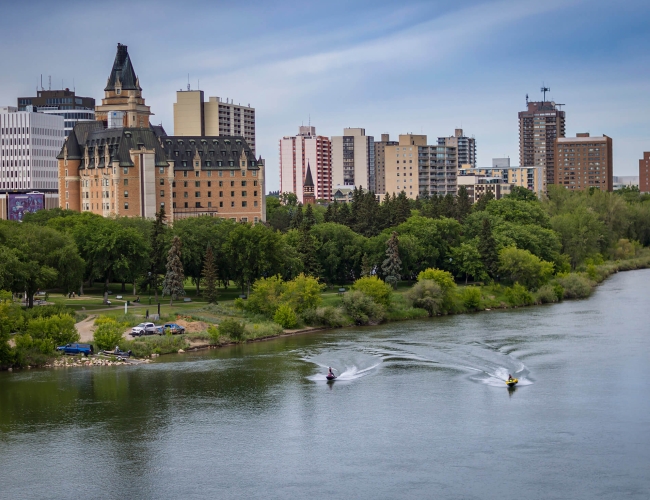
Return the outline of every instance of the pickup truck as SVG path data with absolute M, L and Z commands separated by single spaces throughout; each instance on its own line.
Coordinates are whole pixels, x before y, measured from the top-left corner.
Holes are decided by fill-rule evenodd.
M 65 354 L 69 354 L 73 355 L 78 354 L 82 354 L 85 356 L 92 355 L 94 352 L 92 344 L 84 344 L 74 343 L 63 346 L 56 347 L 56 350 L 64 353 Z
M 130 335 L 134 337 L 146 335 L 152 335 L 156 334 L 161 335 L 165 332 L 164 331 L 162 326 L 156 326 L 154 323 L 149 322 L 145 323 L 142 323 L 132 328 L 132 331 Z
M 173 323 L 165 323 L 163 327 L 163 331 L 165 332 L 169 329 L 172 335 L 173 334 L 184 334 L 185 332 L 185 328 L 177 324 Z

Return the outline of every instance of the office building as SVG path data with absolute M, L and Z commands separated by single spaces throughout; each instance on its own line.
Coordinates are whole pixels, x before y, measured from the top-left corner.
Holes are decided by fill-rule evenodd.
M 385 146 L 385 192 L 392 195 L 404 191 L 409 198 L 414 199 L 419 196 L 457 194 L 457 183 L 456 148 L 451 146 L 437 145 L 427 145 L 427 135 L 399 135 L 398 145 Z
M 641 193 L 650 193 L 650 152 L 643 152 L 643 158 L 639 160 L 639 189 Z
M 170 221 L 193 216 L 206 215 L 244 222 L 259 222 L 265 220 L 265 189 L 264 160 L 257 158 L 242 136 L 166 136 L 162 127 L 152 127 L 149 123 L 150 109 L 144 103 L 144 98 L 125 46 L 118 44 L 118 51 L 105 92 L 105 98 L 97 109 L 97 115 L 100 120 L 77 124 L 61 149 L 58 157 L 58 170 L 61 208 L 90 212 L 105 216 L 131 216 L 153 218 L 160 208 L 164 208 Z
M 594 187 L 606 191 L 613 191 L 613 162 L 612 139 L 605 135 L 597 137 L 591 137 L 589 133 L 579 133 L 576 137 L 558 138 L 555 143 L 555 153 L 557 160 L 556 184 L 561 185 L 571 190 L 582 190 Z
M 456 148 L 456 165 L 458 169 L 463 165 L 469 165 L 476 168 L 476 142 L 475 138 L 466 137 L 463 133 L 463 129 L 455 129 L 455 133 L 454 136 L 438 138 L 438 146 L 448 146 Z
M 308 171 L 311 170 L 314 187 L 314 195 L 317 200 L 332 200 L 332 156 L 331 143 L 328 137 L 316 135 L 315 126 L 299 126 L 299 133 L 295 136 L 286 136 L 280 139 L 280 192 L 286 192 L 295 193 L 298 198 L 299 202 L 303 203 L 304 184 Z
M 391 141 L 388 134 L 381 134 L 381 141 L 374 141 L 375 153 L 375 193 L 380 194 L 385 194 L 385 146 L 395 146 L 399 143 L 396 141 Z
M 560 110 L 555 102 L 544 101 L 540 102 L 531 102 L 527 102 L 527 110 L 519 113 L 519 136 L 520 142 L 519 149 L 520 163 L 521 167 L 540 166 L 546 169 L 547 184 L 552 184 L 556 182 L 555 149 L 555 139 L 565 137 L 565 112 Z
M 19 111 L 30 111 L 60 116 L 64 118 L 64 124 L 65 136 L 67 137 L 76 123 L 84 121 L 93 121 L 95 118 L 95 98 L 77 96 L 75 92 L 67 88 L 63 90 L 38 90 L 36 97 L 18 97 L 17 102 Z
M 356 186 L 366 190 L 375 190 L 375 158 L 374 137 L 365 135 L 365 128 L 344 128 L 344 136 L 335 136 L 331 137 L 332 163 L 332 183 L 334 187 Z
M 208 102 L 204 101 L 204 92 L 200 90 L 190 90 L 177 92 L 177 101 L 173 106 L 174 118 L 174 136 L 240 136 L 244 138 L 251 149 L 255 153 L 255 109 L 249 106 L 235 105 L 231 99 L 223 100 L 219 97 L 209 97 Z

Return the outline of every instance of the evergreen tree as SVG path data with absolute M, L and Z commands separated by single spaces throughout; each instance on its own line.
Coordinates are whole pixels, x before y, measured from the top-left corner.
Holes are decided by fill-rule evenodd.
M 316 224 L 315 216 L 314 215 L 313 208 L 311 204 L 307 204 L 307 206 L 304 214 L 302 226 L 308 231 Z
M 361 277 L 367 277 L 371 275 L 372 273 L 372 266 L 368 257 L 367 253 L 364 253 L 362 258 L 361 267 Z
M 484 266 L 489 276 L 493 279 L 497 277 L 499 265 L 499 257 L 497 245 L 492 232 L 491 223 L 489 219 L 485 217 L 479 237 L 478 248 Z
M 393 232 L 391 236 L 387 242 L 386 257 L 382 264 L 382 270 L 385 276 L 385 282 L 391 284 L 395 289 L 398 282 L 401 278 L 401 260 L 399 256 L 399 242 L 397 233 Z
M 147 281 L 149 286 L 154 289 L 156 303 L 158 300 L 159 275 L 162 274 L 164 267 L 164 257 L 165 237 L 167 229 L 166 222 L 166 216 L 164 207 L 161 207 L 159 213 L 157 211 L 151 235 L 151 247 L 150 268 Z
M 202 272 L 202 276 L 205 284 L 204 296 L 209 303 L 216 303 L 218 295 L 217 286 L 217 280 L 218 278 L 216 265 L 212 247 L 208 244 L 204 260 L 204 264 Z
M 379 209 L 379 229 L 380 231 L 393 226 L 394 216 L 394 206 L 390 194 L 386 193 L 382 203 Z
M 324 215 L 324 222 L 334 222 L 333 205 L 329 204 Z
M 461 186 L 458 190 L 458 193 L 456 199 L 456 218 L 461 224 L 465 219 L 471 212 L 472 204 L 465 186 Z
M 321 269 L 320 264 L 317 258 L 316 251 L 315 239 L 307 229 L 304 226 L 300 231 L 299 239 L 297 249 L 298 254 L 299 254 L 303 264 L 303 270 L 306 275 L 310 275 L 319 278 L 321 274 Z
M 163 293 L 170 294 L 170 306 L 173 305 L 173 300 L 185 295 L 184 284 L 185 278 L 181 258 L 181 241 L 178 236 L 174 236 L 171 247 L 168 253 L 166 268 L 166 274 L 163 283 Z
M 482 195 L 481 195 L 477 201 L 474 206 L 474 210 L 477 211 L 484 211 L 486 208 L 489 201 L 495 199 L 494 194 L 490 191 L 489 191 Z
M 452 194 L 448 193 L 444 197 L 442 201 L 442 216 L 449 218 L 454 218 L 456 213 L 456 202 L 455 198 Z
M 398 225 L 406 221 L 410 216 L 410 204 L 405 192 L 401 191 L 398 196 L 395 202 L 396 203 L 395 210 L 395 220 L 393 221 L 393 225 Z
M 298 229 L 302 227 L 303 221 L 303 215 L 302 204 L 298 204 L 293 211 L 291 220 L 290 229 Z
M 350 207 L 348 203 L 342 203 L 338 211 L 338 218 L 337 223 L 350 227 L 351 219 Z

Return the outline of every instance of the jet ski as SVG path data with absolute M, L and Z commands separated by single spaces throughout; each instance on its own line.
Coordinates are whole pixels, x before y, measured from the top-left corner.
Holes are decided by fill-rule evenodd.
M 505 383 L 509 388 L 513 387 L 518 383 L 518 379 L 516 378 L 508 378 Z
M 336 376 L 334 374 L 330 373 L 329 372 L 326 376 L 326 378 L 328 381 L 332 381 L 336 379 Z

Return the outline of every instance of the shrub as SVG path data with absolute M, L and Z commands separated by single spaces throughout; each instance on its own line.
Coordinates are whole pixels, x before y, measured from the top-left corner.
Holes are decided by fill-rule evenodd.
M 253 289 L 246 303 L 246 308 L 251 311 L 263 314 L 268 317 L 272 317 L 280 303 L 280 299 L 284 289 L 284 281 L 278 276 L 272 276 L 268 278 L 262 278 L 256 281 L 253 285 Z
M 562 301 L 564 297 L 564 290 L 563 286 L 558 283 L 553 283 L 552 286 L 558 300 L 558 301 Z
M 25 333 L 29 334 L 34 340 L 44 340 L 51 348 L 51 352 L 57 346 L 78 341 L 79 335 L 75 327 L 74 317 L 67 314 L 56 314 L 49 317 L 36 317 L 28 321 L 26 326 Z
M 392 292 L 392 287 L 388 284 L 384 282 L 376 276 L 368 276 L 357 279 L 351 289 L 361 292 L 372 299 L 375 303 L 387 306 L 389 306 Z
M 441 305 L 441 312 L 444 313 L 451 312 L 454 308 L 454 300 L 456 289 L 456 284 L 453 275 L 449 272 L 433 268 L 428 268 L 418 274 L 418 281 L 427 280 L 432 280 L 438 284 L 442 291 L 443 295 L 443 299 Z
M 476 310 L 480 308 L 481 302 L 481 292 L 480 288 L 473 286 L 467 286 L 462 289 L 461 295 L 461 299 L 465 307 L 469 310 Z
M 345 311 L 353 320 L 357 324 L 361 325 L 370 324 L 379 324 L 385 317 L 385 311 L 382 305 L 378 304 L 369 296 L 358 290 L 354 290 L 345 294 L 342 299 L 342 304 Z
M 160 354 L 164 354 L 176 352 L 180 349 L 186 349 L 189 345 L 183 336 L 177 335 L 175 336 L 159 336 L 143 337 L 133 341 L 123 339 L 119 344 L 120 348 L 126 351 L 130 349 L 135 357 L 146 357 L 153 353 Z
M 341 327 L 348 324 L 341 309 L 337 307 L 326 306 L 328 307 L 321 307 L 314 309 L 305 310 L 301 315 L 304 322 L 309 325 L 316 326 Z
M 559 301 L 557 294 L 553 285 L 548 284 L 541 287 L 536 294 L 537 298 L 537 302 L 542 304 L 549 303 L 554 303 Z
M 274 315 L 273 320 L 284 328 L 295 328 L 297 324 L 297 320 L 295 311 L 287 304 L 281 304 L 277 309 Z
M 295 278 L 285 283 L 283 292 L 281 296 L 281 302 L 289 305 L 295 312 L 300 313 L 304 310 L 317 307 L 322 302 L 321 292 L 325 285 L 320 284 L 317 279 L 311 276 L 306 276 L 302 273 Z
M 592 291 L 592 282 L 585 275 L 576 273 L 569 273 L 571 274 L 559 277 L 555 280 L 564 288 L 564 298 L 571 299 L 588 298 Z
M 102 320 L 96 329 L 93 336 L 93 340 L 98 349 L 112 349 L 119 344 L 122 338 L 125 327 L 125 325 L 111 318 L 107 318 Z
M 443 301 L 443 292 L 440 286 L 433 279 L 424 279 L 419 281 L 409 290 L 405 294 L 406 301 L 414 307 L 423 309 L 427 311 L 429 318 L 440 312 Z
M 268 321 L 270 322 L 257 323 L 253 324 L 247 324 L 245 328 L 246 332 L 246 336 L 249 338 L 259 338 L 273 336 L 281 334 L 283 330 L 282 326 L 277 323 Z
M 242 298 L 238 297 L 234 300 L 234 307 L 239 310 L 241 310 L 245 309 L 246 302 L 245 304 L 245 302 Z
M 533 304 L 534 300 L 532 294 L 522 285 L 515 283 L 512 287 L 506 288 L 505 293 L 505 297 L 508 303 L 512 306 L 524 306 Z
M 546 283 L 553 273 L 554 267 L 552 263 L 544 261 L 529 251 L 510 246 L 502 249 L 499 253 L 500 270 L 511 282 L 518 282 L 528 288 L 536 288 L 542 284 Z
M 218 343 L 219 341 L 220 333 L 218 328 L 213 325 L 212 325 L 208 327 L 207 332 L 210 338 L 214 343 Z
M 238 340 L 242 338 L 244 334 L 245 329 L 245 325 L 233 319 L 225 319 L 219 324 L 218 328 L 219 334 L 229 337 L 232 339 Z

